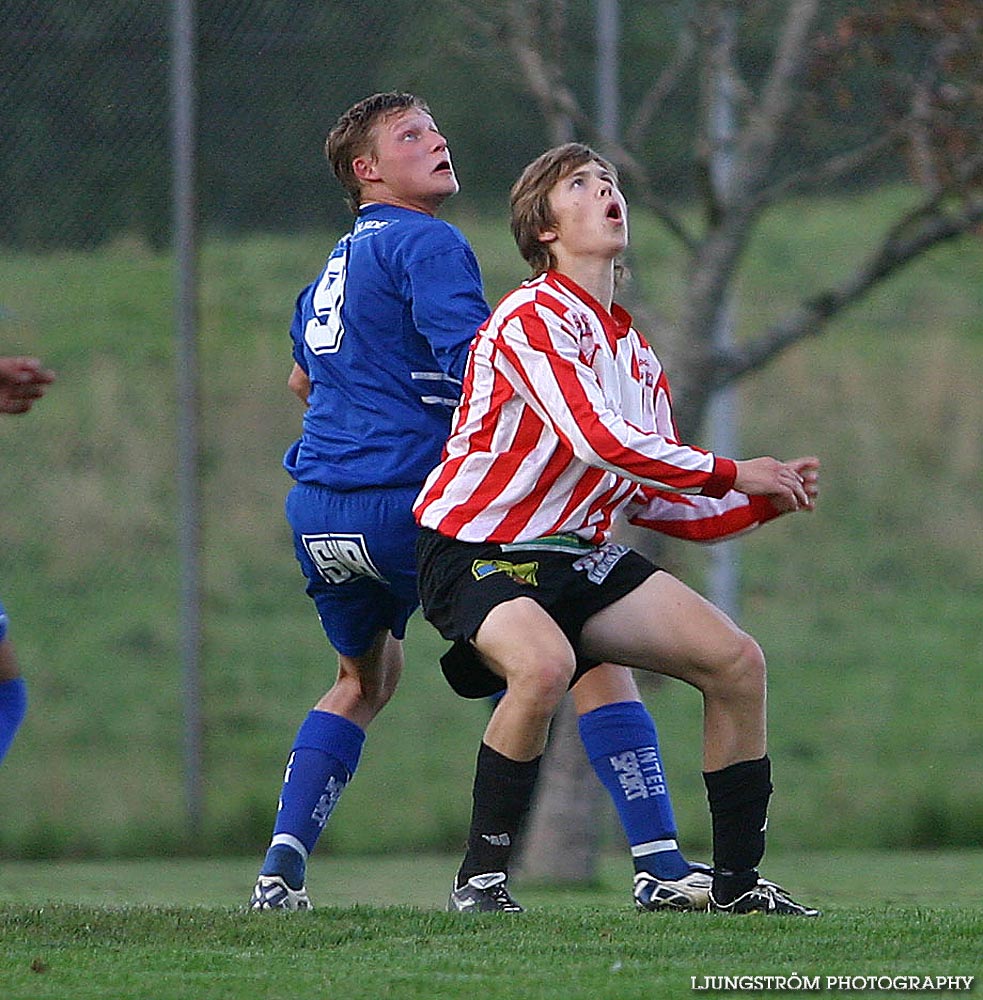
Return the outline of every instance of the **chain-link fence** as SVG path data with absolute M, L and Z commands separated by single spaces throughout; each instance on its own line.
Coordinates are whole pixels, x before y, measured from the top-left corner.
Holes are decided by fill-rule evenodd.
M 36 249 L 93 246 L 121 232 L 144 239 L 156 248 L 167 246 L 170 223 L 170 164 L 173 4 L 105 0 L 86 8 L 74 2 L 33 3 L 8 0 L 3 5 L 0 96 L 4 109 L 4 140 L 0 170 L 4 244 Z M 383 67 L 405 36 L 379 4 L 237 2 L 200 4 L 194 36 L 202 223 L 213 229 L 288 228 L 323 223 L 340 199 L 325 197 L 319 142 L 337 109 L 387 75 Z
M 192 88 L 199 253 L 194 255 L 197 371 L 190 372 L 191 398 L 176 389 L 175 291 L 181 260 L 174 257 L 174 47 L 177 4 L 106 0 L 90 5 L 3 0 L 0 77 L 3 136 L 0 164 L 0 354 L 39 354 L 58 374 L 57 384 L 29 416 L 1 425 L 0 587 L 31 694 L 31 712 L 3 774 L 0 840 L 11 852 L 140 851 L 184 843 L 186 810 L 197 808 L 186 780 L 185 717 L 193 709 L 182 691 L 180 513 L 180 412 L 198 398 L 196 489 L 202 491 L 200 538 L 202 647 L 200 731 L 209 842 L 255 846 L 267 832 L 290 728 L 331 679 L 332 659 L 302 590 L 280 508 L 287 484 L 278 460 L 299 427 L 299 409 L 284 385 L 290 359 L 287 332 L 294 295 L 316 272 L 330 243 L 350 217 L 321 152 L 324 136 L 337 115 L 354 100 L 381 88 L 418 89 L 436 42 L 415 4 L 238 1 L 203 3 L 194 14 L 192 76 L 175 84 Z M 431 839 L 442 818 L 421 817 L 416 836 Z

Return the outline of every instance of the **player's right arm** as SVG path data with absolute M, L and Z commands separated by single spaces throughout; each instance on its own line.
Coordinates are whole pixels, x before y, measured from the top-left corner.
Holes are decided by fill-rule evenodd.
M 672 440 L 655 429 L 643 429 L 631 424 L 609 400 L 595 372 L 581 357 L 579 336 L 570 319 L 546 299 L 524 303 L 510 315 L 503 316 L 494 333 L 494 350 L 488 350 L 488 362 L 585 465 L 628 478 L 644 485 L 670 491 L 721 496 L 734 486 L 735 463 L 697 447 Z
M 306 367 L 307 363 L 304 352 L 304 318 L 303 303 L 310 294 L 313 285 L 308 285 L 298 294 L 295 304 L 295 309 L 290 330 L 292 349 L 293 365 L 287 380 L 288 389 L 307 407 L 311 388 L 311 382 Z
M 735 489 L 720 498 L 675 494 L 664 491 L 639 491 L 638 500 L 626 509 L 627 518 L 631 523 L 678 538 L 696 542 L 711 543 L 734 537 L 793 510 L 812 511 L 818 496 L 819 460 L 810 456 L 790 460 L 786 463 L 800 478 L 806 501 L 793 508 L 767 495 L 750 496 Z
M 310 379 L 306 372 L 295 361 L 287 381 L 288 388 L 306 407 L 308 404 L 311 385 Z

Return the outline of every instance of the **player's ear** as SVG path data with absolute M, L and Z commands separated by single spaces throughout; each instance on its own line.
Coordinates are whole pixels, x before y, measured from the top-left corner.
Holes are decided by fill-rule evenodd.
M 352 170 L 357 180 L 361 182 L 379 180 L 380 178 L 377 168 L 375 158 L 371 156 L 363 155 L 354 158 L 352 162 Z
M 550 243 L 556 241 L 558 238 L 558 232 L 554 229 L 547 229 L 540 232 L 537 238 L 540 243 Z

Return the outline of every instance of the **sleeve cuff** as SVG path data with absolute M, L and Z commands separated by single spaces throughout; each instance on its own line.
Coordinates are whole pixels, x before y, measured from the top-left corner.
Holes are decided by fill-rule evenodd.
M 714 467 L 711 479 L 701 491 L 703 495 L 718 499 L 722 498 L 726 493 L 733 489 L 737 474 L 736 463 L 731 459 L 714 456 Z

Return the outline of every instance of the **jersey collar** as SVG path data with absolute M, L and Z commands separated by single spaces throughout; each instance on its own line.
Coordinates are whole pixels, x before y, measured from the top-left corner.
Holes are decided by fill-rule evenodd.
M 551 270 L 546 273 L 549 279 L 573 294 L 595 313 L 601 322 L 608 340 L 613 344 L 618 340 L 627 336 L 632 326 L 633 317 L 615 301 L 610 312 L 589 293 L 571 278 L 555 270 Z

